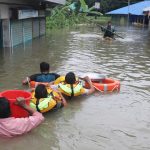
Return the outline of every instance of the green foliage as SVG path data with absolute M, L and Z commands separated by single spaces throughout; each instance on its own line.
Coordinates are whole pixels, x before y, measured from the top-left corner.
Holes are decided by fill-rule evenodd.
M 79 14 L 75 12 L 72 12 L 68 10 L 68 7 L 64 6 L 66 7 L 62 7 L 58 6 L 56 7 L 51 10 L 49 11 L 51 11 L 51 15 L 46 18 L 47 19 L 46 21 L 48 30 L 49 29 L 58 28 L 62 28 L 66 27 L 73 26 L 79 23 L 85 22 L 86 19 L 85 18 L 86 15 L 84 14 Z
M 48 30 L 49 29 L 58 28 L 62 28 L 76 25 L 77 24 L 82 23 L 87 21 L 86 15 L 89 14 L 97 15 L 101 15 L 101 13 L 96 11 L 92 11 L 92 7 L 91 9 L 89 9 L 84 0 L 74 1 L 69 0 L 69 2 L 68 0 L 66 6 L 57 6 L 54 8 L 49 10 L 50 12 L 50 16 L 48 16 L 46 22 Z M 75 10 L 71 10 L 71 8 L 69 7 L 72 2 L 76 2 L 76 7 L 75 7 L 76 9 Z M 81 7 L 83 11 L 82 12 L 81 14 L 80 11 L 80 7 Z
M 92 17 L 94 16 L 88 16 L 88 18 L 87 18 L 89 22 L 89 23 L 94 24 L 107 24 L 107 22 L 111 20 L 111 17 L 105 16 L 101 16 L 96 18 L 96 19 Z
M 87 16 L 86 18 L 87 13 L 79 13 L 80 8 L 82 5 L 82 8 L 87 9 L 88 6 L 88 14 L 99 15 L 100 15 L 100 12 L 94 11 L 93 8 L 94 5 L 96 0 L 67 0 L 66 6 L 58 6 L 50 10 L 51 14 L 51 15 L 47 17 L 47 21 L 46 21 L 48 30 L 49 29 L 58 28 L 62 28 L 76 25 L 77 24 L 82 23 L 87 21 Z M 128 4 L 128 0 L 100 0 L 100 4 L 101 6 L 100 11 L 104 13 L 121 7 L 129 5 Z M 71 11 L 68 6 L 73 2 L 77 2 L 77 7 L 76 11 Z M 132 5 L 132 3 L 135 3 L 140 1 L 142 0 L 130 0 Z M 102 17 L 99 17 L 99 21 L 103 21 Z M 104 20 L 105 22 L 105 19 Z

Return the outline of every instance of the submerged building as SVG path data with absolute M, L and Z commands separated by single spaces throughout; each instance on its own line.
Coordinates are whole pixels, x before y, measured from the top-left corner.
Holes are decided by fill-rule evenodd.
M 0 47 L 12 47 L 30 40 L 45 34 L 46 30 L 46 17 L 45 13 L 47 7 L 51 7 L 60 4 L 65 4 L 65 0 L 0 0 Z
M 144 24 L 148 25 L 149 23 L 149 11 L 145 11 L 144 12 L 145 8 L 150 7 L 150 0 L 146 0 L 133 4 L 129 5 L 125 7 L 111 11 L 105 14 L 110 15 L 111 15 L 113 20 L 119 20 L 119 21 L 124 23 L 125 22 L 129 21 L 131 23 L 135 23 Z

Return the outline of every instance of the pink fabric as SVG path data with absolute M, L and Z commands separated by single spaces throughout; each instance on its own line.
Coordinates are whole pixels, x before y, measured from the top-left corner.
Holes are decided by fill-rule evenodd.
M 20 135 L 26 133 L 30 131 L 34 128 L 38 126 L 44 119 L 43 115 L 41 113 L 37 112 L 35 112 L 32 116 L 24 118 L 16 118 L 12 117 L 3 119 L 0 119 L 0 136 L 3 137 L 12 137 L 18 135 Z

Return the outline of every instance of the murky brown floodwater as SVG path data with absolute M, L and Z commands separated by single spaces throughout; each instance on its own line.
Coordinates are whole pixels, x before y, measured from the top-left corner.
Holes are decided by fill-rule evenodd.
M 101 39 L 102 35 L 97 28 L 85 27 L 77 27 L 79 28 L 68 31 L 64 30 L 52 32 L 45 38 L 37 39 L 32 42 L 25 45 L 17 47 L 11 50 L 7 49 L 3 51 L 0 51 L 0 91 L 7 89 L 24 89 L 21 84 L 22 79 L 26 76 L 38 72 L 39 68 L 39 63 L 42 61 L 50 62 L 52 70 L 61 74 L 65 74 L 69 71 L 75 71 L 75 73 L 80 73 L 93 72 L 105 74 L 109 77 L 121 80 L 121 89 L 120 93 L 105 94 L 97 93 L 90 96 L 77 98 L 69 103 L 67 107 L 56 112 L 52 112 L 46 115 L 46 119 L 44 123 L 29 134 L 11 139 L 0 139 L 0 150 L 82 150 L 150 150 L 150 42 L 150 33 L 148 29 L 119 27 L 117 28 L 125 37 L 125 39 L 118 39 L 110 43 L 106 42 Z

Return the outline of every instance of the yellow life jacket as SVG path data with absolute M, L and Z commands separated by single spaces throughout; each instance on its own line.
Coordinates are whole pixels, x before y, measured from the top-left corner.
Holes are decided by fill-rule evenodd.
M 51 90 L 53 89 L 47 88 L 48 93 L 48 97 L 47 98 L 43 98 L 39 99 L 39 102 L 37 106 L 37 99 L 35 97 L 35 92 L 32 92 L 32 98 L 30 102 L 30 106 L 35 109 L 39 109 L 37 110 L 40 111 L 42 113 L 43 113 L 47 112 L 55 107 L 57 103 L 57 101 L 61 101 L 61 99 L 58 93 L 53 91 Z
M 71 86 L 70 84 L 65 84 L 65 82 L 63 82 L 59 84 L 58 87 L 59 91 L 68 96 L 71 96 L 72 95 L 72 91 Z M 73 88 L 74 96 L 78 96 L 83 94 L 85 90 L 84 89 L 81 83 L 80 82 L 76 84 L 73 84 Z
M 55 80 L 54 83 L 56 85 L 62 82 L 65 82 L 65 76 L 61 76 Z M 79 81 L 79 79 L 80 78 L 76 77 L 76 81 Z
M 58 84 L 58 90 L 62 93 L 68 96 L 71 96 L 72 95 L 72 91 L 71 86 L 70 84 L 66 84 L 65 81 L 65 76 L 60 76 L 62 77 L 57 78 L 54 83 L 54 84 Z M 80 80 L 77 78 L 76 79 L 77 82 L 74 84 L 73 85 L 74 96 L 78 96 L 84 94 L 85 93 L 85 89 L 83 87 L 82 83 L 78 81 Z
M 65 76 L 61 76 L 55 80 L 54 83 L 56 85 L 60 83 L 65 81 Z

